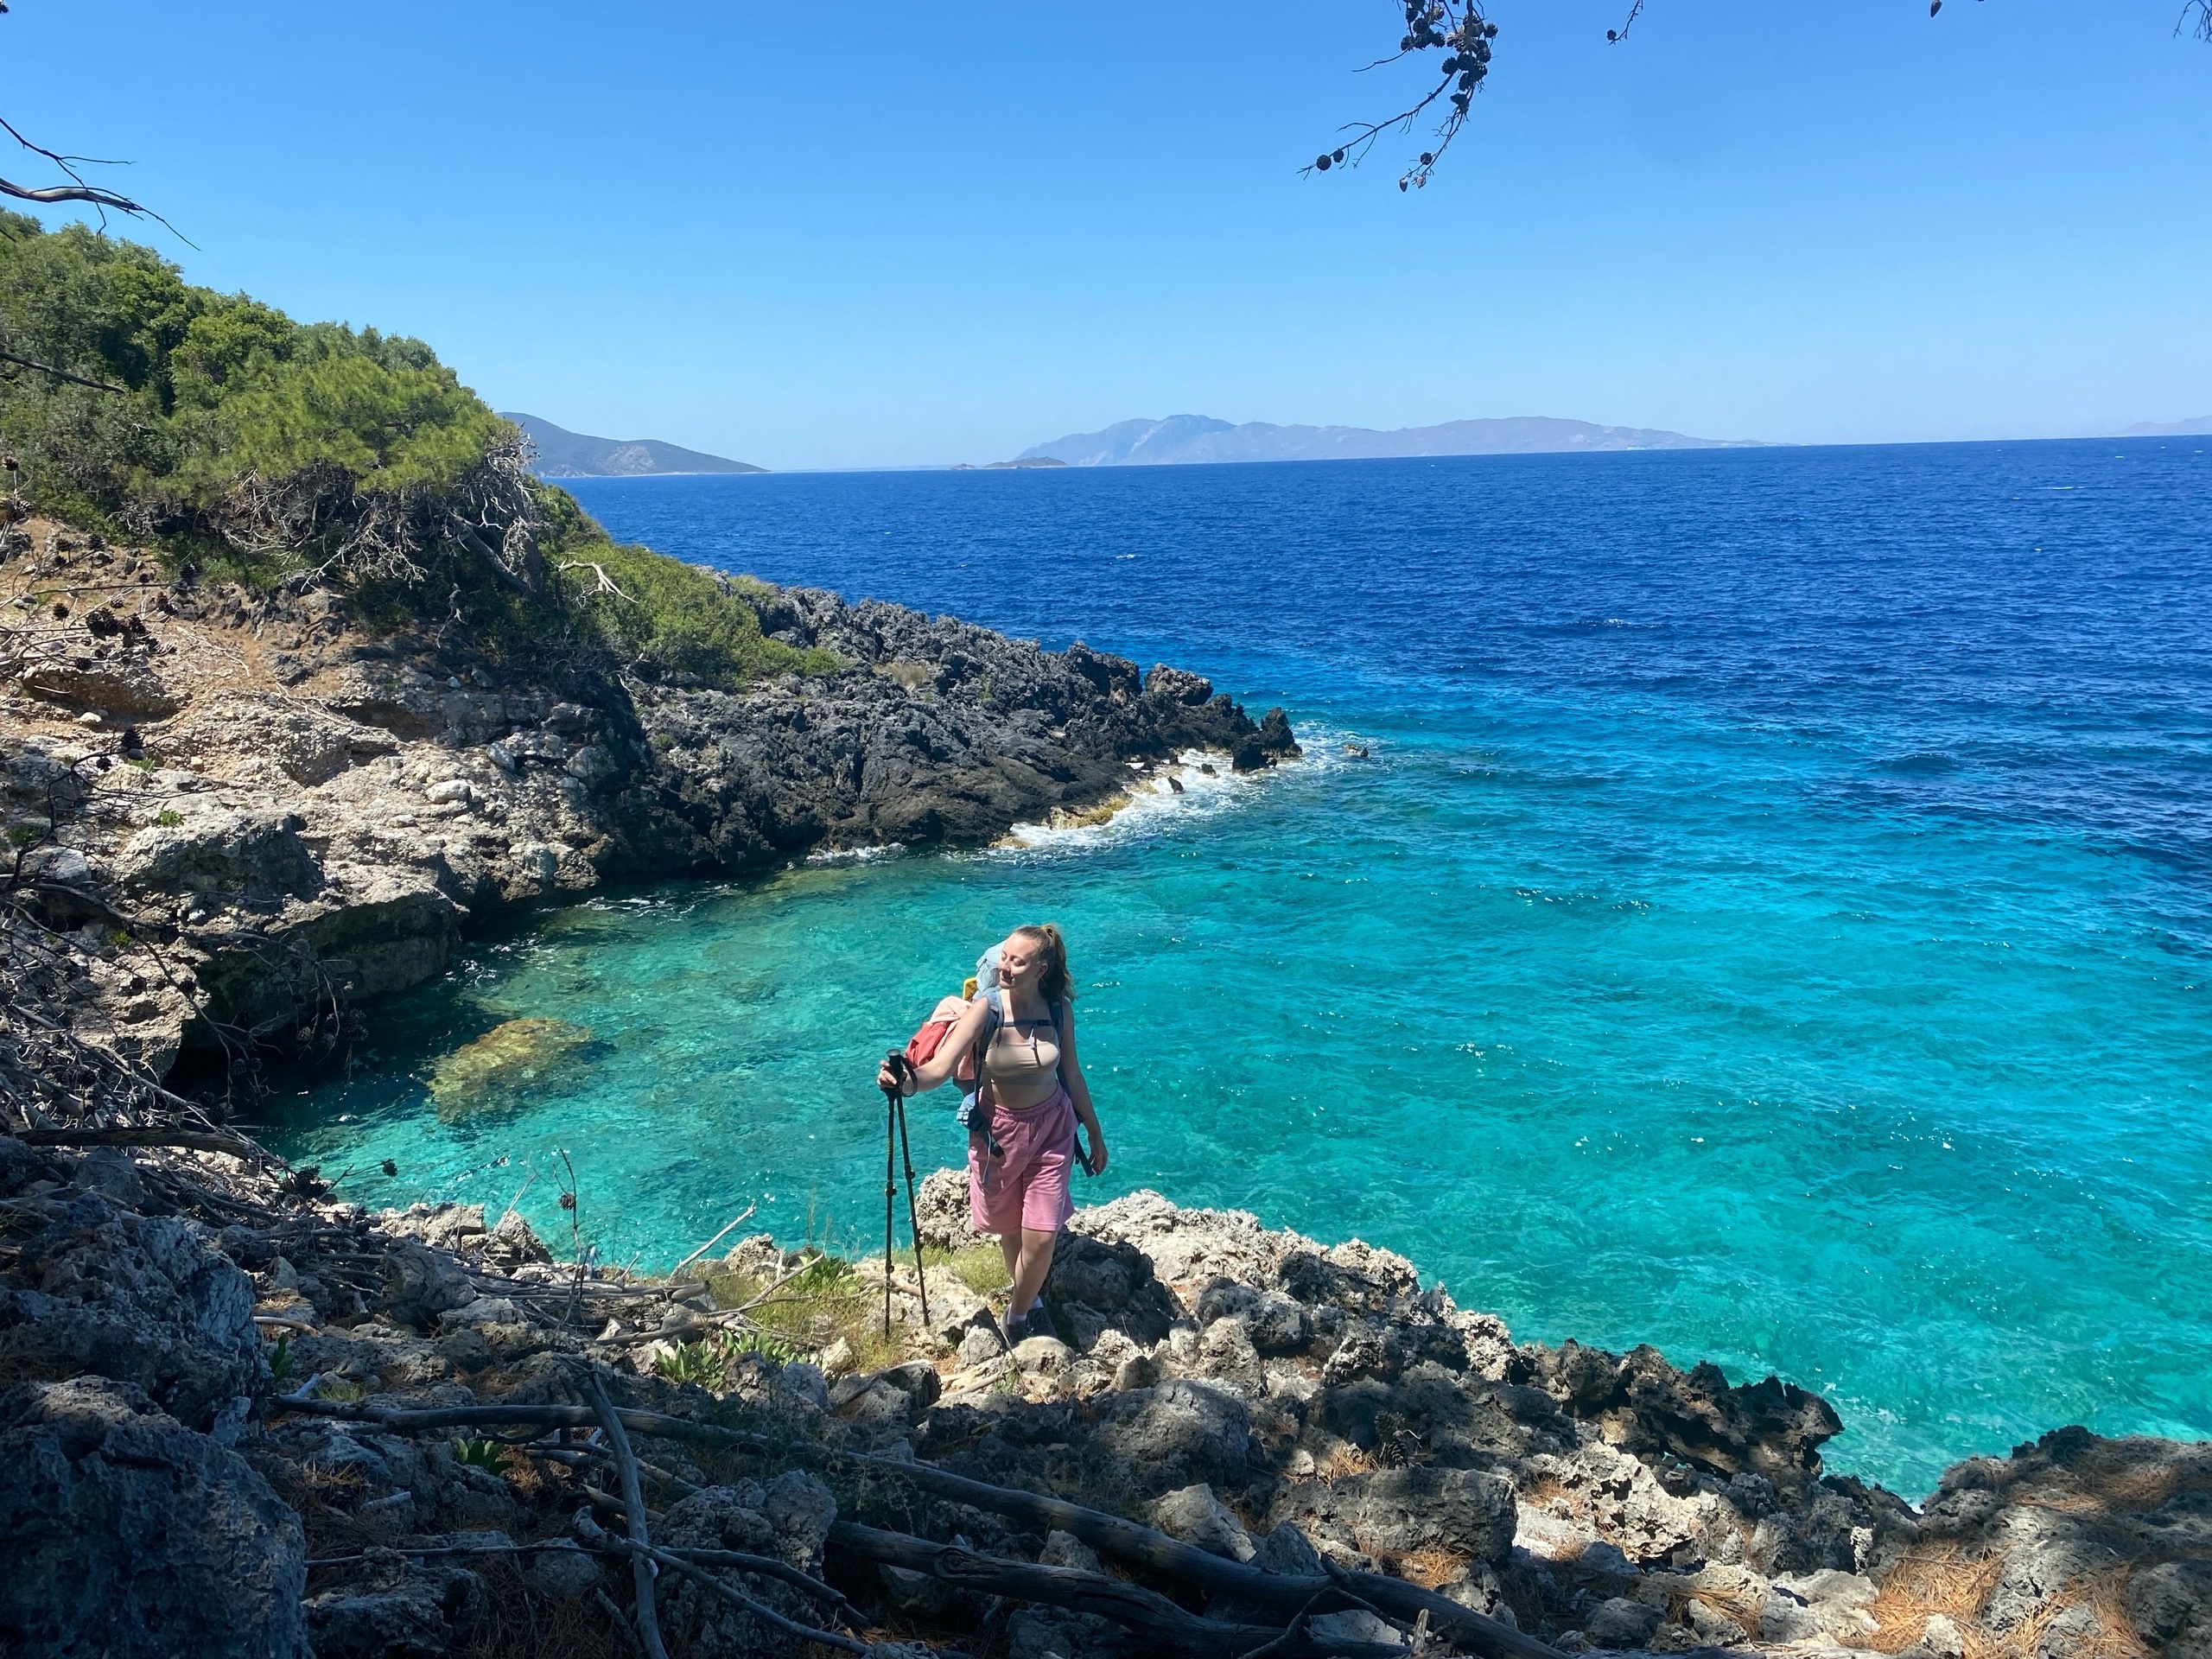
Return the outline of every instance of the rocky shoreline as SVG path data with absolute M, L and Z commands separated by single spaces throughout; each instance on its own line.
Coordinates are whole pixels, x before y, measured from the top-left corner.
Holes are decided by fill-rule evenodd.
M 42 635 L 0 683 L 0 800 L 17 867 L 11 890 L 35 893 L 49 925 L 88 933 L 92 967 L 67 992 L 79 1031 L 162 1076 L 179 1060 L 328 1054 L 345 1039 L 353 1003 L 421 982 L 443 968 L 464 928 L 522 905 L 572 900 L 607 883 L 772 868 L 817 849 L 989 844 L 1020 823 L 1103 814 L 1179 755 L 1202 751 L 1223 767 L 1256 772 L 1299 753 L 1281 709 L 1257 723 L 1201 677 L 1074 646 L 1063 652 L 899 606 L 719 579 L 723 600 L 752 607 L 770 639 L 831 653 L 842 669 L 718 690 L 652 664 L 505 648 L 478 629 L 369 616 L 342 591 L 297 583 L 269 594 L 167 576 L 156 556 L 36 520 L 6 531 L 0 615 L 36 619 Z M 100 943 L 119 913 L 165 947 L 163 973 Z
M 747 1339 L 729 1290 L 801 1283 L 820 1263 L 757 1236 L 671 1285 L 574 1271 L 513 1217 L 450 1205 L 377 1215 L 301 1194 L 251 1154 L 0 1141 L 0 1533 L 11 1541 L 0 1621 L 12 1654 L 408 1655 L 635 1652 L 641 1582 L 668 1652 L 701 1656 L 813 1654 L 823 1643 L 885 1659 L 952 1650 L 1025 1659 L 1135 1652 L 1244 1653 L 1273 1630 L 1286 1654 L 1481 1653 L 1504 1659 L 1590 1650 L 2197 1659 L 2212 1649 L 2212 1445 L 2100 1438 L 2076 1428 L 1953 1467 L 1923 1505 L 1822 1469 L 1819 1448 L 1840 1426 L 1824 1401 L 1775 1379 L 1733 1385 L 1709 1364 L 1682 1372 L 1656 1354 L 1517 1343 L 1497 1318 L 1458 1307 L 1402 1257 L 1353 1241 L 1332 1246 L 1141 1192 L 1077 1213 L 1046 1292 L 1058 1332 L 1003 1352 L 955 1265 L 969 1244 L 959 1173 L 933 1175 L 924 1192 L 929 1317 L 910 1263 L 892 1274 L 893 1351 L 863 1370 L 842 1342 L 791 1359 Z M 629 1461 L 660 1575 L 634 1575 L 618 1472 Z M 601 1391 L 633 1453 L 590 1433 Z M 881 1267 L 838 1268 L 874 1310 Z M 1310 1605 L 1300 1618 L 1262 1592 L 1280 1583 Z

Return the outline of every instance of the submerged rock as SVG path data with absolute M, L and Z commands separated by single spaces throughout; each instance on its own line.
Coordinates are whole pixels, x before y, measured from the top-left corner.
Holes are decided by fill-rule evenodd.
M 593 1038 L 588 1029 L 552 1018 L 528 1017 L 508 1020 L 441 1058 L 433 1068 L 428 1089 L 441 1116 L 450 1117 L 517 1103 L 531 1089 L 550 1081 L 578 1059 Z

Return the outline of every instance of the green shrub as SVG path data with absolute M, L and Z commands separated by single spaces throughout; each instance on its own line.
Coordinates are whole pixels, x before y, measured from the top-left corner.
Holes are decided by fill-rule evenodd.
M 259 302 L 185 283 L 177 268 L 149 250 L 73 226 L 48 233 L 29 217 L 0 213 L 0 321 L 13 351 L 97 386 L 22 369 L 0 385 L 0 431 L 16 449 L 31 505 L 79 524 L 226 548 L 261 574 L 328 558 L 372 525 L 414 555 L 442 539 L 440 511 L 515 448 L 515 435 L 419 342 L 327 323 L 302 327 Z
M 747 579 L 722 577 L 646 549 L 579 533 L 550 550 L 555 580 L 568 600 L 583 613 L 594 639 L 625 663 L 645 664 L 681 682 L 732 689 L 772 673 L 828 673 L 840 665 L 834 655 L 819 650 L 802 650 L 762 635 L 758 612 L 748 598 L 761 587 Z

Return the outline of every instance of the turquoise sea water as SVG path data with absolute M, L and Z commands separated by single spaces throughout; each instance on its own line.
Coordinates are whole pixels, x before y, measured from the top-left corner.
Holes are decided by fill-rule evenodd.
M 880 1249 L 883 1119 L 871 1066 L 1012 923 L 1055 918 L 1073 940 L 1083 1046 L 1115 1157 L 1086 1198 L 1147 1185 L 1313 1233 L 1389 1244 L 1524 1335 L 1717 1358 L 1737 1378 L 1777 1372 L 1828 1395 L 1849 1425 L 1830 1462 L 1917 1493 L 1946 1463 L 2073 1421 L 2105 1431 L 2212 1433 L 2212 469 L 2189 443 L 2109 442 L 1026 474 L 587 481 L 578 493 L 616 531 L 690 556 L 1204 669 L 1254 706 L 1286 702 L 1312 759 L 1255 781 L 1212 779 L 1103 830 L 1043 837 L 1026 850 L 806 865 L 753 881 L 620 893 L 472 944 L 453 974 L 378 1011 L 378 1059 L 290 1103 L 282 1141 L 366 1202 L 509 1199 L 557 1234 L 550 1153 L 567 1147 L 581 1175 L 582 1231 L 608 1257 L 666 1265 L 750 1202 L 778 1232 Z M 438 1054 L 518 1014 L 587 1026 L 594 1045 L 524 1104 L 442 1122 L 422 1081 Z M 924 1166 L 959 1157 L 949 1113 L 925 1101 L 915 1116 Z

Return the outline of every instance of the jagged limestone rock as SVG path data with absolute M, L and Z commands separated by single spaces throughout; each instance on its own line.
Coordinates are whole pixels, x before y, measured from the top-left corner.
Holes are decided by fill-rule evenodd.
M 0 1539 L 5 1539 L 5 1571 L 0 1571 L 0 1624 L 15 1659 L 52 1659 L 95 1654 L 111 1659 L 308 1659 L 301 1602 L 306 1580 L 304 1540 L 298 1519 L 238 1455 L 156 1410 L 143 1393 L 128 1383 L 82 1378 L 21 1385 L 0 1398 Z
M 136 1385 L 170 1414 L 192 1427 L 204 1427 L 234 1399 L 264 1393 L 270 1380 L 261 1340 L 252 1323 L 253 1287 L 246 1275 L 185 1219 L 138 1214 L 102 1194 L 86 1192 L 70 1199 L 49 1198 L 36 1205 L 46 1223 L 23 1247 L 7 1280 L 0 1280 L 0 1375 L 16 1379 L 94 1375 Z

